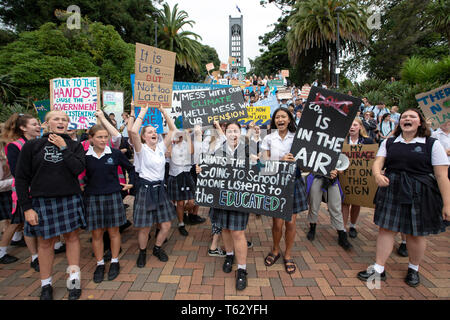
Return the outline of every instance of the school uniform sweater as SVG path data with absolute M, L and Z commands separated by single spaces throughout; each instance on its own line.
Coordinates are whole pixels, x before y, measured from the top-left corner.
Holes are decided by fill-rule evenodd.
M 85 152 L 81 144 L 72 140 L 67 134 L 59 134 L 66 141 L 67 149 L 61 151 L 58 147 L 48 141 L 49 133 L 45 133 L 42 138 L 27 141 L 21 150 L 16 169 L 16 187 L 19 203 L 25 211 L 32 208 L 32 204 L 31 197 L 59 197 L 72 195 L 82 193 L 78 181 L 78 176 L 85 168 Z
M 130 184 L 134 185 L 135 175 L 134 167 L 126 157 L 120 150 L 107 147 L 102 155 L 99 159 L 93 155 L 89 155 L 89 150 L 86 156 L 86 171 L 87 183 L 85 189 L 85 195 L 94 195 L 109 194 L 122 191 L 122 187 L 119 182 L 117 167 L 120 166 L 128 172 L 130 180 Z

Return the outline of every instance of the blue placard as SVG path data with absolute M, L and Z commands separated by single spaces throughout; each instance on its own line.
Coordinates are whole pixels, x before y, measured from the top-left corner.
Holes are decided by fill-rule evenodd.
M 142 122 L 141 128 L 150 125 L 156 128 L 157 133 L 160 134 L 164 133 L 163 125 L 162 116 L 161 112 L 156 108 L 149 108 Z M 135 107 L 135 112 L 136 118 L 139 114 L 141 109 L 140 107 Z

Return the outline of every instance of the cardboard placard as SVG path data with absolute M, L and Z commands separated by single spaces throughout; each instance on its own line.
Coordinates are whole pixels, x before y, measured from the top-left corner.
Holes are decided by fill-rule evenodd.
M 123 99 L 123 92 L 119 91 L 103 91 L 103 106 L 106 108 L 102 109 L 109 115 L 110 113 L 114 113 L 116 122 L 117 122 L 117 127 L 119 128 L 122 120 L 121 116 L 124 110 Z
M 176 56 L 176 53 L 145 45 L 140 43 L 136 43 L 135 62 L 135 81 L 134 85 L 135 89 L 134 99 L 135 105 L 143 106 L 147 104 L 154 106 L 161 104 L 165 107 L 171 107 L 172 88 Z
M 309 86 L 304 85 L 303 87 L 302 85 L 301 91 L 300 98 L 305 99 L 307 99 L 309 95 L 309 93 L 311 89 L 311 87 Z
M 208 72 L 209 71 L 214 69 L 214 64 L 213 63 L 209 63 L 205 66 Z
M 339 179 L 344 195 L 344 203 L 348 204 L 359 205 L 365 207 L 374 208 L 373 200 L 378 187 L 372 172 L 372 166 L 375 160 L 378 149 L 378 144 L 369 144 L 365 145 L 361 144 L 354 145 L 344 144 L 342 151 L 350 160 L 350 166 L 341 174 L 339 174 Z
M 236 80 L 238 79 L 234 79 L 230 80 L 230 85 L 234 87 L 239 87 L 244 86 L 245 88 L 246 84 L 244 81 Z
M 345 138 L 354 119 L 361 103 L 360 99 L 321 88 L 313 87 L 311 90 L 300 120 L 291 149 L 291 152 L 302 169 L 324 176 L 330 177 L 330 172 L 335 169 Z
M 289 77 L 289 70 L 281 70 L 281 75 L 285 78 Z
M 46 114 L 50 111 L 50 99 L 45 100 L 35 101 L 34 100 L 33 104 L 38 115 L 38 117 L 41 123 L 44 123 Z
M 71 120 L 68 127 L 69 130 L 88 129 L 97 123 L 95 115 L 98 108 L 99 110 L 100 84 L 100 78 L 94 77 L 86 77 L 82 78 L 58 78 L 50 80 L 50 104 L 51 110 L 64 110 Z
M 227 88 L 205 91 L 193 91 L 181 94 L 181 99 L 183 122 L 183 128 L 193 128 L 197 123 L 203 126 L 212 125 L 214 121 L 227 122 L 247 117 L 247 112 L 241 88 L 231 87 Z
M 245 159 L 228 159 L 224 157 L 214 155 L 200 154 L 200 166 L 202 170 L 198 175 L 195 196 L 196 203 L 200 205 L 205 206 L 265 215 L 290 221 L 292 216 L 294 179 L 295 173 L 295 164 L 283 161 L 267 161 L 263 167 L 259 164 L 249 164 Z
M 222 71 L 226 72 L 228 69 L 228 64 L 226 63 L 221 62 L 219 70 Z
M 264 126 L 270 124 L 271 118 L 271 111 L 270 106 L 248 106 L 247 108 L 248 116 L 247 118 L 241 119 L 237 122 L 244 125 L 249 125 L 253 120 L 255 125 L 260 126 Z
M 448 84 L 424 93 L 419 94 L 415 96 L 418 103 L 420 107 L 426 118 L 432 120 L 431 126 L 434 130 L 438 128 L 447 121 L 450 121 L 450 82 Z

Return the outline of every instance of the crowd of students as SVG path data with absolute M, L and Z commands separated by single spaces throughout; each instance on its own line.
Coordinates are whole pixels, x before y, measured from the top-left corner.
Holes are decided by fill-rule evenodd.
M 198 215 L 199 206 L 194 202 L 197 175 L 202 171 L 199 162 L 201 153 L 218 154 L 232 158 L 241 157 L 247 161 L 281 160 L 296 162 L 290 151 L 304 103 L 294 89 L 291 102 L 284 101 L 272 115 L 268 134 L 263 135 L 261 128 L 252 124 L 244 129 L 238 122 L 214 123 L 214 128 L 197 127 L 179 132 L 163 107 L 159 108 L 170 130 L 161 137 L 151 125 L 140 128 L 149 107 L 143 107 L 137 116 L 132 103 L 130 115 L 124 114 L 122 123 L 114 124 L 101 110 L 96 113 L 98 121 L 82 139 L 68 130 L 69 118 L 62 110 L 47 113 L 44 134 L 36 118 L 26 114 L 15 114 L 2 126 L 2 165 L 0 191 L 0 218 L 7 221 L 0 244 L 0 264 L 9 264 L 19 260 L 6 252 L 15 232 L 23 228 L 25 241 L 31 256 L 31 267 L 40 272 L 43 300 L 52 299 L 52 269 L 55 251 L 61 249 L 60 237 L 64 238 L 69 277 L 69 299 L 79 299 L 81 294 L 79 262 L 80 258 L 80 229 L 91 233 L 93 254 L 97 265 L 93 275 L 94 283 L 104 282 L 105 263 L 109 261 L 108 280 L 114 280 L 120 273 L 121 232 L 132 223 L 127 219 L 123 198 L 129 195 L 134 197 L 132 224 L 137 230 L 138 250 L 137 267 L 142 268 L 147 264 L 147 246 L 152 225 L 156 226 L 155 242 L 152 252 L 161 262 L 169 261 L 164 248 L 173 221 L 177 221 L 178 232 L 183 236 L 189 236 L 184 223 L 199 224 L 206 220 Z M 441 233 L 450 219 L 449 144 L 450 121 L 437 130 L 436 139 L 432 138 L 426 121 L 417 109 L 408 109 L 397 117 L 379 103 L 374 109 L 365 98 L 362 118 L 355 118 L 346 139 L 347 144 L 362 144 L 381 143 L 373 169 L 373 174 L 379 187 L 376 197 L 374 223 L 379 226 L 376 259 L 374 266 L 357 274 L 358 279 L 366 280 L 375 275 L 385 280 L 384 265 L 394 246 L 394 235 L 399 232 L 404 234 L 410 258 L 406 282 L 413 287 L 420 283 L 418 269 L 426 248 L 425 235 Z M 314 174 L 305 175 L 297 166 L 294 184 L 292 217 L 290 221 L 272 218 L 272 246 L 263 263 L 270 268 L 282 255 L 286 273 L 291 274 L 298 270 L 292 256 L 298 214 L 306 210 L 310 226 L 306 239 L 314 242 L 321 201 L 327 202 L 332 226 L 337 230 L 337 242 L 345 251 L 353 248 L 347 236 L 357 238 L 356 227 L 360 206 L 343 204 L 343 195 L 339 182 L 339 171 L 333 169 L 330 178 Z M 229 273 L 236 262 L 236 290 L 244 290 L 247 285 L 247 249 L 253 245 L 245 236 L 250 214 L 236 210 L 210 208 L 212 241 L 207 254 L 224 258 L 223 272 Z M 375 120 L 379 139 L 370 134 Z M 284 227 L 285 251 L 280 246 Z M 395 126 L 389 133 L 387 128 L 391 122 Z M 225 250 L 220 248 L 220 234 Z

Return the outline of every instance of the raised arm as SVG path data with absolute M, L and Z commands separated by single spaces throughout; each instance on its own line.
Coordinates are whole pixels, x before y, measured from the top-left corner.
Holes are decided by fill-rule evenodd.
M 142 144 L 139 135 L 139 129 L 140 129 L 145 116 L 147 113 L 148 109 L 148 105 L 145 107 L 141 108 L 141 110 L 132 127 L 132 128 L 129 132 L 129 137 L 133 139 L 132 140 L 133 145 L 136 152 L 140 152 L 142 147 Z
M 169 131 L 164 139 L 164 143 L 168 149 L 171 144 L 172 140 L 172 138 L 177 129 L 174 123 L 172 118 L 170 117 L 162 106 L 161 103 L 158 107 L 158 109 L 164 117 L 169 128 Z
M 131 131 L 135 121 L 135 120 L 134 101 L 132 100 L 130 104 L 130 116 L 128 119 L 127 125 L 127 129 L 128 133 Z M 129 135 L 129 140 L 132 145 L 134 145 L 134 143 L 130 134 Z
M 118 149 L 120 146 L 121 135 L 117 128 L 112 125 L 106 118 L 104 112 L 100 110 L 98 110 L 95 115 L 96 116 L 99 123 L 100 124 L 105 128 L 111 137 L 112 143 L 112 147 Z

